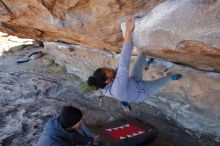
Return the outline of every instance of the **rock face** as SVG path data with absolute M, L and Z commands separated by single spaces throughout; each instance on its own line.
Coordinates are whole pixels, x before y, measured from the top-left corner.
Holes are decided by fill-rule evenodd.
M 118 51 L 121 44 L 122 38 L 120 27 L 120 22 L 124 20 L 128 17 L 132 15 L 143 15 L 146 13 L 156 5 L 164 0 L 139 0 L 135 1 L 131 0 L 110 0 L 106 1 L 94 0 L 33 0 L 35 1 L 27 0 L 15 0 L 17 1 L 9 0 L 0 1 L 0 30 L 4 31 L 8 33 L 22 37 L 44 40 L 65 41 L 65 42 L 83 44 L 83 45 L 92 46 L 96 48 Z
M 120 52 L 120 48 L 122 44 L 122 34 L 120 28 L 120 24 L 130 16 L 137 16 L 136 25 L 133 38 L 135 46 L 143 50 L 148 55 L 163 59 L 164 61 L 158 60 L 145 74 L 145 78 L 150 80 L 158 78 L 165 75 L 170 72 L 178 72 L 183 74 L 184 78 L 180 81 L 173 82 L 162 92 L 146 101 L 159 109 L 187 128 L 206 133 L 210 133 L 215 135 L 220 136 L 220 117 L 219 113 L 220 109 L 220 74 L 220 0 L 168 0 L 164 2 L 164 0 L 111 0 L 107 1 L 91 0 L 18 0 L 14 1 L 10 0 L 2 0 L 0 3 L 0 30 L 21 37 L 31 38 L 46 41 L 52 41 L 67 42 L 72 44 L 44 42 L 47 53 L 59 63 L 65 65 L 70 73 L 74 73 L 85 80 L 98 67 L 104 66 L 113 67 L 117 64 L 119 56 L 115 53 Z M 76 45 L 77 43 L 86 47 Z M 170 63 L 171 61 L 180 65 Z M 124 28 L 123 22 L 121 27 Z
M 186 0 L 180 1 L 176 0 L 169 0 L 155 7 L 152 11 L 145 16 L 141 18 L 136 21 L 136 26 L 134 32 L 134 43 L 138 48 L 142 48 L 147 54 L 168 60 L 174 62 L 191 66 L 199 69 L 220 72 L 220 1 L 212 0 L 208 1 L 204 0 Z M 124 31 L 124 24 L 121 25 Z
M 147 54 L 177 63 L 183 64 L 204 70 L 220 72 L 220 43 L 220 8 L 220 1 L 216 0 L 182 0 L 181 2 L 177 0 L 169 0 L 162 2 L 165 0 L 111 0 L 107 1 L 91 0 L 41 0 L 35 1 L 17 0 L 15 1 L 9 0 L 0 1 L 0 30 L 17 36 L 47 41 L 59 41 L 85 45 L 91 47 L 119 52 L 122 41 L 122 35 L 120 29 L 120 24 L 130 16 L 136 16 L 140 18 L 136 21 L 136 27 L 134 33 L 134 41 L 136 46 L 145 50 Z

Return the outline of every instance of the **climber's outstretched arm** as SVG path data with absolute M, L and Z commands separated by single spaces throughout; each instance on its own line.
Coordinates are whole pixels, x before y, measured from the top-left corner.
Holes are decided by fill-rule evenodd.
M 126 24 L 126 29 L 124 39 L 124 43 L 122 48 L 121 55 L 119 61 L 117 73 L 115 78 L 111 87 L 111 94 L 116 98 L 123 101 L 125 101 L 128 99 L 125 99 L 124 92 L 126 90 L 129 77 L 129 65 L 131 57 L 132 47 L 131 43 L 132 33 L 135 26 L 135 23 L 133 17 L 131 20 L 130 18 Z

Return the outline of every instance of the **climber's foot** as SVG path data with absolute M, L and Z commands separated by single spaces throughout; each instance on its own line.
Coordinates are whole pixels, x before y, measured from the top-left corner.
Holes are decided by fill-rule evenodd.
M 149 65 L 154 61 L 154 58 L 147 58 L 146 60 L 146 64 Z
M 154 60 L 154 58 L 146 58 L 145 69 L 146 70 L 148 70 L 150 65 Z
M 171 78 L 171 80 L 178 80 L 182 78 L 182 75 L 180 74 L 174 74 L 170 76 Z
M 131 107 L 129 103 L 127 102 L 121 101 L 120 103 L 123 111 L 126 112 L 130 112 L 131 111 Z

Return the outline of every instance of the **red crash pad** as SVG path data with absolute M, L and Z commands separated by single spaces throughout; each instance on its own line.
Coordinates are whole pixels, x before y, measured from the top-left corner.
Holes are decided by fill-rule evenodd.
M 100 146 L 134 146 L 138 145 L 139 146 L 140 144 L 144 146 L 144 143 L 149 143 L 147 142 L 151 141 L 157 137 L 158 133 L 156 129 L 156 128 L 149 124 L 138 119 L 131 118 L 129 117 L 125 117 L 127 118 L 120 119 L 106 124 L 98 125 L 88 125 L 89 129 L 97 135 L 100 135 L 101 142 Z

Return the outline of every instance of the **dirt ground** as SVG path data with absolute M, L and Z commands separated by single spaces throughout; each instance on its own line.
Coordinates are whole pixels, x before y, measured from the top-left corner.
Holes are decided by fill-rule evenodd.
M 159 135 L 155 142 L 148 146 L 215 146 L 220 145 L 220 143 L 215 142 L 214 137 L 207 135 L 192 132 L 192 131 L 182 128 L 155 108 L 151 107 L 144 103 L 138 104 L 132 104 L 132 111 L 129 113 L 124 113 L 121 109 L 118 101 L 111 98 L 102 96 L 99 91 L 90 91 L 85 87 L 85 83 L 75 76 L 67 73 L 64 67 L 59 66 L 51 60 L 47 58 L 46 54 L 42 57 L 36 60 L 32 60 L 26 63 L 21 64 L 17 64 L 16 61 L 28 53 L 35 50 L 43 50 L 43 48 L 32 45 L 18 45 L 3 52 L 0 57 L 0 146 L 35 146 L 42 132 L 43 124 L 50 118 L 56 116 L 64 105 L 72 105 L 81 109 L 84 113 L 85 122 L 98 124 L 111 121 L 127 115 L 139 118 L 144 121 L 153 125 L 159 130 Z

